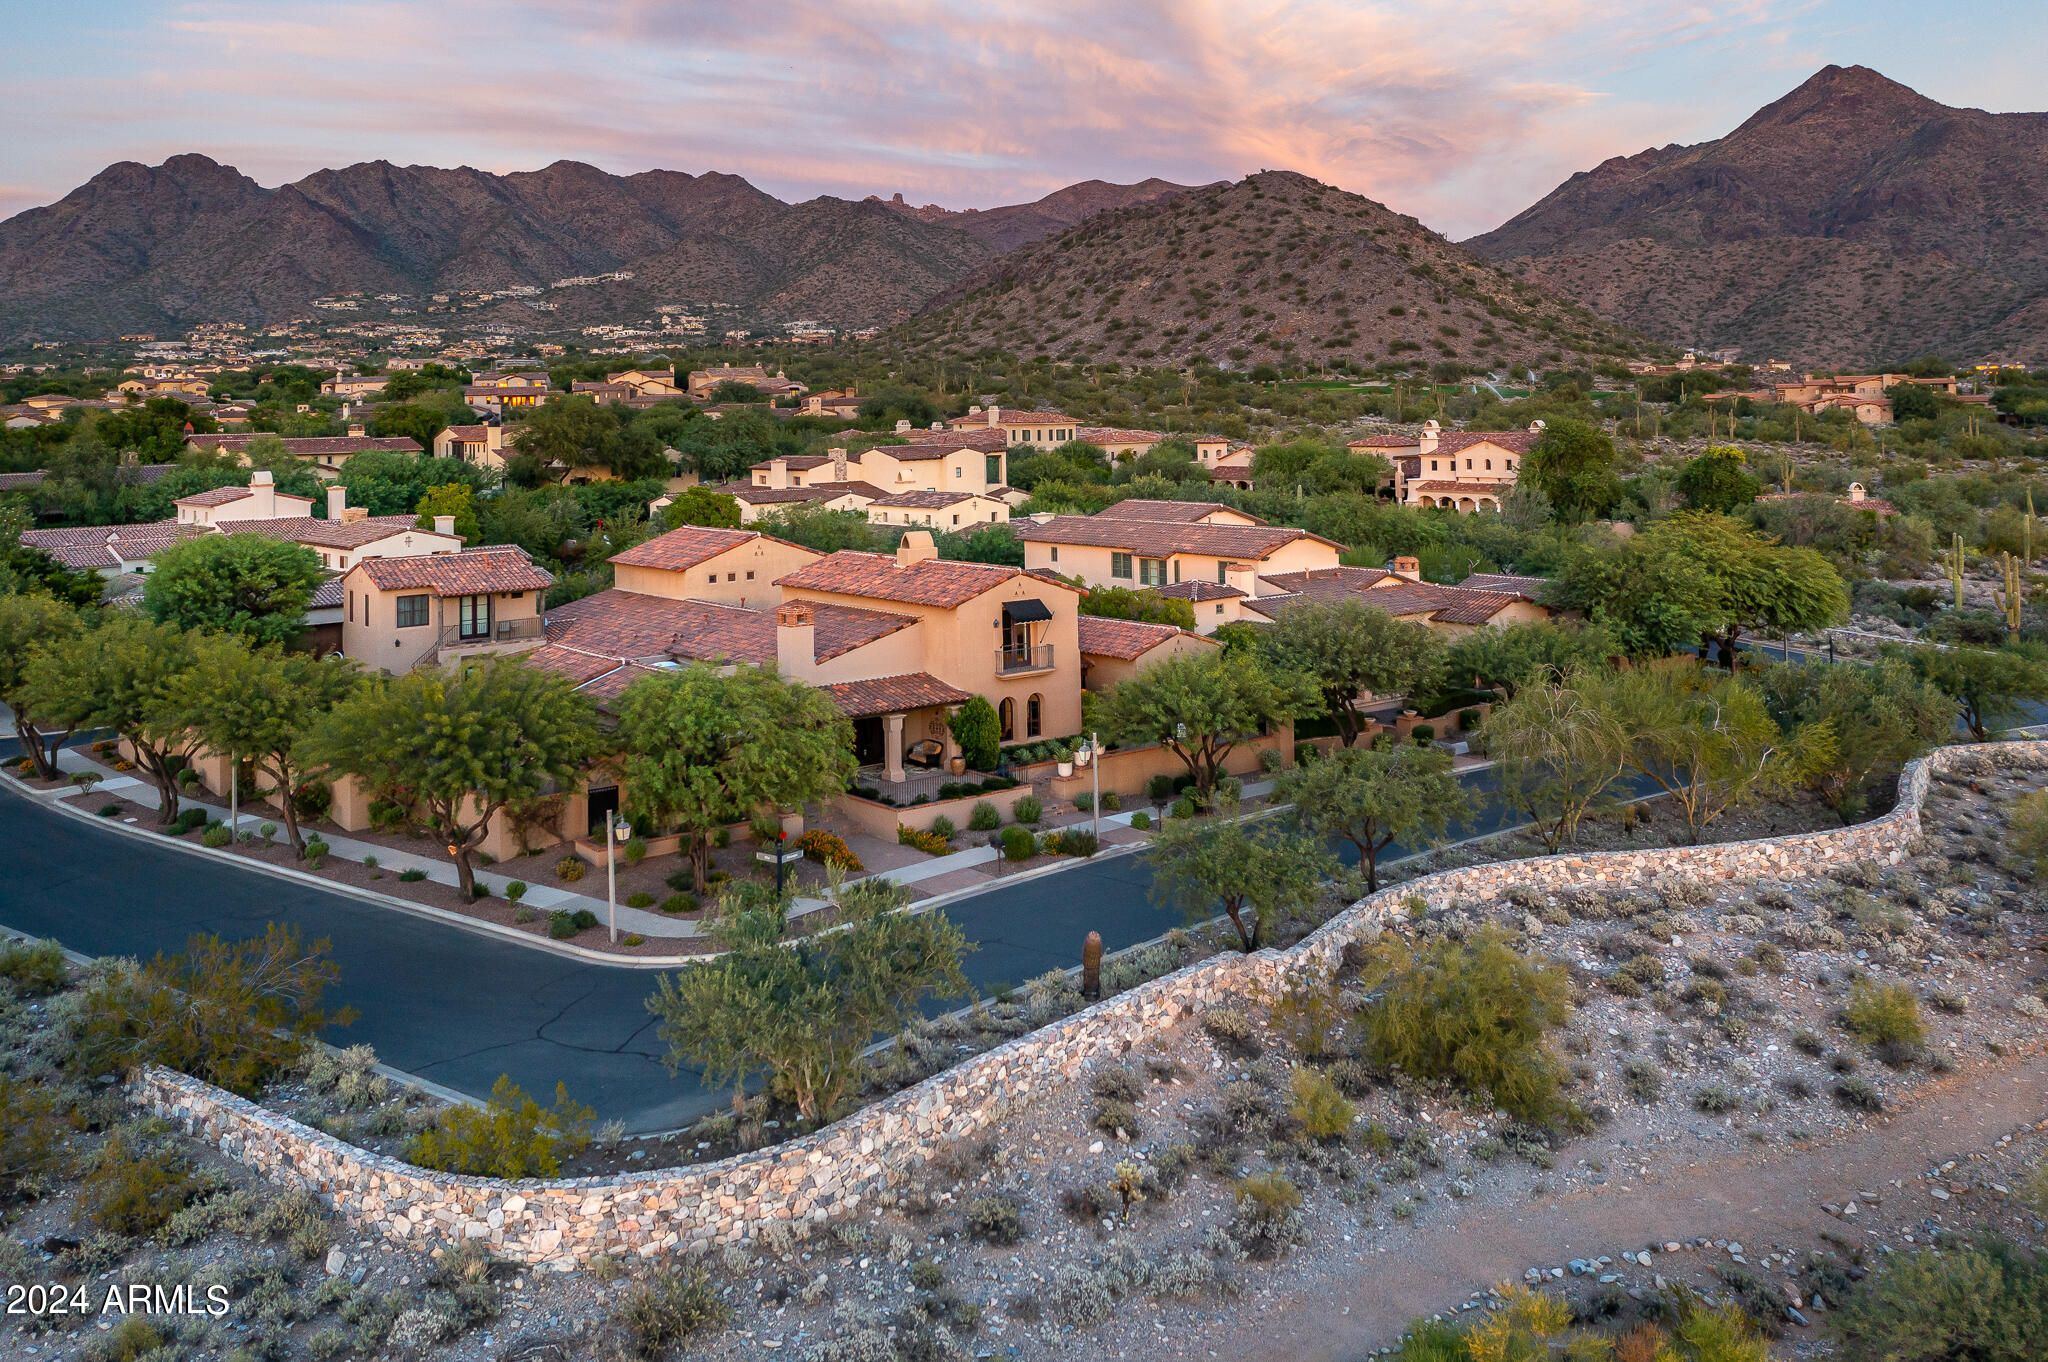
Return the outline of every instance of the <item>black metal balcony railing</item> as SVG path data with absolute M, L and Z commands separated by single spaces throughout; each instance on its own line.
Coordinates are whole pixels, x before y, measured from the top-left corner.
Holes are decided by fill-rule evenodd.
M 513 619 L 499 620 L 493 623 L 488 632 L 464 632 L 460 625 L 449 626 L 444 630 L 440 644 L 442 648 L 480 646 L 501 642 L 535 638 L 542 635 L 542 620 L 538 615 Z
M 1051 670 L 1054 666 L 1053 647 L 1050 643 L 1025 647 L 1005 646 L 997 650 L 998 671 L 1003 674 Z

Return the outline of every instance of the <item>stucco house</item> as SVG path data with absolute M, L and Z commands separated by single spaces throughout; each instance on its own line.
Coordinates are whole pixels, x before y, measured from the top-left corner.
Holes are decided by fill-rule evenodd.
M 1025 546 L 1027 568 L 1077 578 L 1092 586 L 1163 587 L 1190 580 L 1240 586 L 1253 575 L 1336 565 L 1343 546 L 1302 529 L 1267 525 L 1141 518 L 1142 506 L 1118 515 L 1030 517 L 1013 523 L 1013 532 Z M 1151 506 L 1177 508 L 1187 503 L 1155 503 Z
M 292 437 L 281 440 L 286 452 L 311 462 L 315 473 L 328 479 L 336 476 L 349 458 L 372 450 L 419 454 L 422 447 L 408 436 L 372 437 L 366 435 L 362 426 L 355 426 L 348 435 L 324 437 Z M 242 432 L 187 435 L 184 442 L 187 448 L 216 454 L 246 464 L 245 449 L 250 442 L 263 437 L 261 433 Z
M 1103 692 L 1137 672 L 1167 658 L 1215 649 L 1219 645 L 1213 640 L 1168 624 L 1106 618 L 1084 614 L 1078 617 L 1078 644 L 1082 660 L 1084 688 L 1092 692 Z
M 415 557 L 362 559 L 341 577 L 344 606 L 341 652 L 370 668 L 391 674 L 490 653 L 527 651 L 541 645 L 543 600 L 553 578 L 516 546 L 488 546 Z

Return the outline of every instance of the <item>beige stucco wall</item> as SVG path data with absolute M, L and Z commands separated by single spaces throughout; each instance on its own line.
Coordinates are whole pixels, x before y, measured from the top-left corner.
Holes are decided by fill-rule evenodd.
M 693 599 L 724 602 L 752 608 L 768 608 L 780 602 L 782 592 L 774 584 L 777 578 L 816 560 L 821 554 L 764 536 L 728 550 L 685 571 L 615 564 L 615 583 L 619 589 L 671 599 Z
M 433 597 L 428 625 L 400 628 L 396 623 L 396 598 L 424 593 L 412 591 L 381 591 L 362 573 L 354 570 L 344 577 L 343 654 L 367 666 L 392 674 L 433 660 L 432 654 L 444 632 L 458 624 L 458 597 Z M 536 617 L 541 611 L 543 592 L 493 593 L 493 626 L 502 621 Z M 478 647 L 474 652 L 519 651 L 539 645 L 538 635 L 508 641 L 501 647 Z
M 1253 563 L 1259 573 L 1280 573 L 1338 566 L 1339 551 L 1331 545 L 1305 537 L 1279 547 L 1263 559 L 1230 558 L 1207 554 L 1176 553 L 1167 557 L 1165 585 L 1186 581 L 1219 582 L 1219 565 Z M 1026 568 L 1052 571 L 1068 577 L 1077 576 L 1092 586 L 1140 587 L 1138 555 L 1133 554 L 1132 576 L 1123 579 L 1111 576 L 1112 554 L 1123 551 L 1104 546 L 1060 544 L 1026 541 Z
M 1212 650 L 1216 645 L 1183 633 L 1164 642 L 1131 660 L 1097 654 L 1085 654 L 1085 686 L 1087 690 L 1099 692 L 1138 672 L 1171 658 Z
M 885 525 L 909 525 L 963 533 L 989 523 L 1008 523 L 1011 509 L 1001 500 L 975 495 L 973 499 L 940 509 L 870 506 L 866 514 L 871 523 Z

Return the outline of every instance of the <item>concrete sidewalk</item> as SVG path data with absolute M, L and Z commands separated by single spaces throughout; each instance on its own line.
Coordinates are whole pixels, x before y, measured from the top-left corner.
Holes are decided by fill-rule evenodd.
M 360 862 L 373 855 L 379 868 L 395 874 L 417 869 L 429 880 L 455 888 L 460 882 L 454 865 L 446 859 L 425 856 L 342 835 L 323 832 L 316 834 L 329 845 L 331 856 Z M 113 793 L 154 809 L 161 804 L 153 783 L 112 771 L 78 749 L 64 748 L 58 754 L 58 766 L 67 773 L 92 772 L 103 776 L 93 793 Z M 589 910 L 603 924 L 608 922 L 607 902 L 556 886 L 530 883 L 521 904 L 538 912 Z M 616 909 L 619 932 L 667 938 L 691 938 L 699 935 L 698 924 L 622 905 Z M 262 824 L 278 822 L 272 814 L 242 812 L 236 822 L 237 835 L 261 836 Z M 227 807 L 212 800 L 181 795 L 180 807 L 206 809 L 210 821 L 228 822 Z M 475 879 L 501 899 L 512 878 L 479 868 L 475 872 Z M 49 791 L 43 797 L 55 799 L 71 798 L 81 793 L 77 786 Z M 280 827 L 269 839 L 282 844 L 285 837 Z

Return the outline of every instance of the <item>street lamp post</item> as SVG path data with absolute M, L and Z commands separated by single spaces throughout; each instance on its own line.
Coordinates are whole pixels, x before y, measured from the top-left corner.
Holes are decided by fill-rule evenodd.
M 778 828 L 776 847 L 776 894 L 779 901 L 784 891 L 785 867 L 785 844 L 787 837 L 787 830 Z
M 1090 732 L 1090 765 L 1093 776 L 1093 798 L 1091 807 L 1093 812 L 1093 831 L 1098 847 L 1100 842 L 1101 818 L 1101 792 L 1100 785 L 1101 753 L 1098 733 Z
M 630 825 L 618 823 L 616 810 L 608 810 L 606 818 L 607 887 L 608 923 L 611 942 L 616 944 L 618 937 L 616 917 L 616 845 L 630 836 Z

